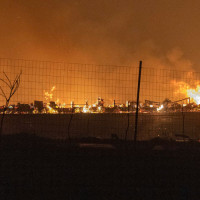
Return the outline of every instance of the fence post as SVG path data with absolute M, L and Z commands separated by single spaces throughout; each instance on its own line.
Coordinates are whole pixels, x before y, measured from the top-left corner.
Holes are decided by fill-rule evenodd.
M 134 142 L 136 145 L 137 137 L 138 122 L 138 117 L 139 103 L 140 89 L 141 75 L 142 65 L 142 61 L 140 61 L 139 66 L 139 70 L 138 81 L 137 96 L 137 104 L 135 118 L 135 131 L 134 138 Z
M 186 134 L 185 133 L 185 117 L 183 103 L 182 105 L 182 135 Z M 184 137 L 184 136 L 183 135 L 183 137 Z

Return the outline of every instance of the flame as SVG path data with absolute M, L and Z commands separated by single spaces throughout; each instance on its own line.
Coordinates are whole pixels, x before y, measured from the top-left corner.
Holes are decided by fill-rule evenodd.
M 195 82 L 195 87 L 191 87 L 191 86 L 184 82 L 179 82 L 179 88 L 180 92 L 186 96 L 192 98 L 190 99 L 198 105 L 200 105 L 200 86 L 199 82 Z
M 54 102 L 58 105 L 60 100 L 59 99 L 58 97 L 57 100 Z
M 60 105 L 60 108 L 66 108 L 66 103 L 64 103 Z
M 51 89 L 51 91 L 49 92 L 44 91 L 45 99 L 48 100 L 53 98 L 53 93 L 56 87 L 54 85 Z
M 158 109 L 157 107 L 157 111 L 159 111 L 163 109 L 164 107 L 162 104 Z
M 47 105 L 48 111 L 48 113 L 53 114 L 57 114 L 59 112 L 51 107 L 52 106 Z
M 52 93 L 54 91 L 56 87 L 54 85 L 51 90 Z
M 83 109 L 83 113 L 90 113 L 90 107 L 84 106 Z
M 200 103 L 200 85 L 199 85 L 195 88 L 197 89 L 188 89 L 186 90 L 187 94 L 188 98 L 189 96 L 198 106 Z

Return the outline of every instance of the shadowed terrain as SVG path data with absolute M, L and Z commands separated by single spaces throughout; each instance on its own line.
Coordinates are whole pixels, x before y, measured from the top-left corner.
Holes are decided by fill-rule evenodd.
M 90 138 L 69 141 L 53 140 L 47 139 L 25 134 L 17 134 L 19 135 L 5 136 L 2 138 L 1 151 L 1 180 L 0 191 L 1 199 L 86 199 L 199 199 L 198 195 L 199 179 L 200 175 L 199 168 L 200 161 L 199 154 L 200 147 L 198 143 L 178 143 L 171 141 L 156 139 L 146 142 L 139 142 L 136 149 L 132 142 L 115 141 Z

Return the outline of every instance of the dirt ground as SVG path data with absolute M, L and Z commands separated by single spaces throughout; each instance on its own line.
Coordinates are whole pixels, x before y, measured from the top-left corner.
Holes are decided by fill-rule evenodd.
M 10 114 L 5 117 L 3 129 L 3 133 L 8 134 L 25 133 L 34 134 L 39 136 L 44 137 L 55 139 L 64 139 L 68 137 L 68 131 L 71 138 L 90 137 L 96 137 L 104 139 L 110 139 L 113 133 L 120 139 L 124 139 L 127 132 L 127 139 L 133 139 L 134 132 L 135 128 L 135 114 L 133 113 L 129 114 L 129 118 L 127 113 L 75 113 L 71 119 L 71 114 L 25 114 L 20 115 Z M 182 113 L 140 113 L 138 120 L 138 140 L 148 140 L 158 136 L 172 137 L 176 134 L 183 134 L 183 118 Z M 189 136 L 192 138 L 200 138 L 199 129 L 200 131 L 200 112 L 188 112 L 184 114 L 184 134 Z M 128 117 L 129 119 L 129 126 L 128 123 Z M 1 114 L 0 117 L 1 120 Z
M 0 196 L 0 200 L 9 199 L 84 199 L 86 200 L 91 199 L 154 199 L 199 199 L 200 173 L 200 145 L 196 143 L 178 143 L 167 141 L 157 140 L 153 140 L 145 142 L 139 142 L 136 147 L 132 142 L 101 140 L 90 138 L 82 140 L 63 141 L 59 140 L 52 140 L 25 134 L 6 136 L 2 137 L 0 158 L 1 163 Z

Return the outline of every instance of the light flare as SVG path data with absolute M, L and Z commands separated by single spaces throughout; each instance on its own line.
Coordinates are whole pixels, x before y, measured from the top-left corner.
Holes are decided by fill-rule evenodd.
M 195 82 L 195 87 L 192 87 L 188 84 L 184 82 L 179 82 L 179 89 L 180 93 L 184 94 L 186 97 L 190 97 L 192 101 L 198 105 L 200 105 L 200 84 L 199 82 Z M 178 91 L 177 92 L 178 94 Z
M 191 98 L 197 105 L 200 105 L 200 85 L 199 85 L 195 88 L 197 89 L 188 89 L 186 90 L 187 94 L 187 96 Z
M 158 109 L 157 107 L 157 111 L 161 111 L 164 107 L 162 104 Z
M 90 113 L 91 111 L 90 112 L 90 107 L 86 106 L 84 106 L 83 109 L 83 113 Z

